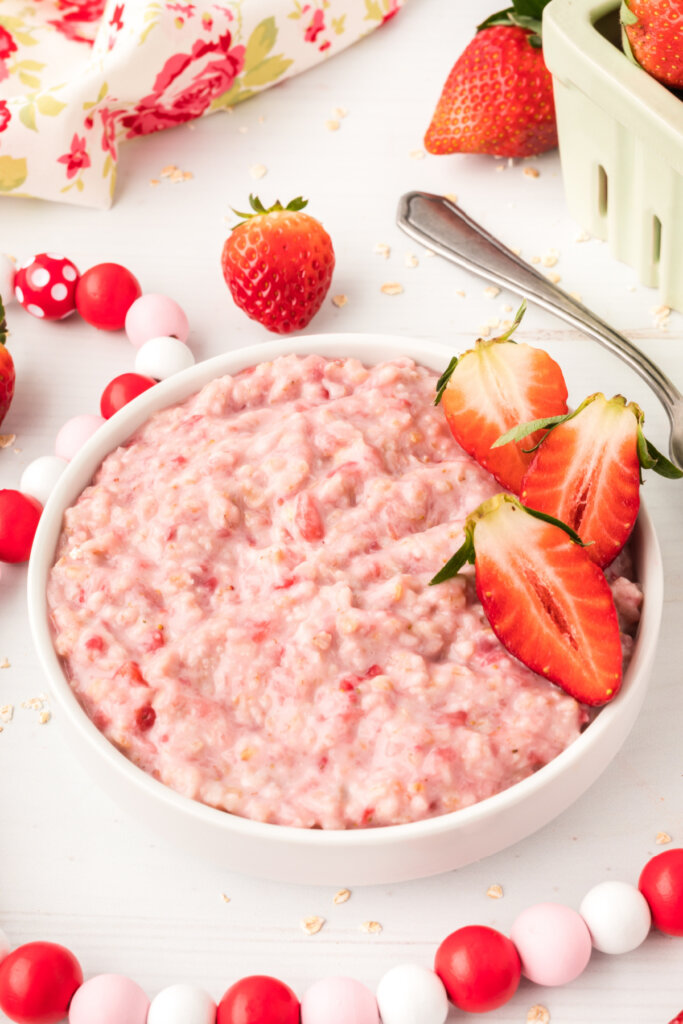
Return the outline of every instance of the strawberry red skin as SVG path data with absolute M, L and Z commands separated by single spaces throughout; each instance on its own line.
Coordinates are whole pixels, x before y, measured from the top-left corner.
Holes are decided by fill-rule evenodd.
M 321 306 L 330 286 L 335 263 L 333 246 L 329 235 L 316 219 L 301 211 L 281 210 L 255 216 L 236 227 L 225 243 L 222 254 L 222 266 L 224 277 L 235 302 L 249 317 L 256 320 L 271 331 L 284 334 L 305 328 Z
M 683 88 L 683 2 L 679 0 L 628 0 L 628 7 L 638 20 L 634 23 L 624 25 L 634 58 L 649 74 L 664 84 L 674 88 Z
M 490 447 L 503 433 L 522 422 L 567 413 L 567 390 L 560 366 L 544 351 L 527 345 L 494 339 L 478 340 L 475 348 L 462 355 L 443 394 L 441 401 L 450 429 L 458 443 L 498 480 L 501 485 L 516 494 L 520 493 L 522 479 L 534 456 L 525 452 L 541 438 L 540 434 L 496 448 Z
M 640 467 L 637 449 L 638 420 L 631 409 L 620 399 L 607 400 L 599 393 L 580 409 L 574 417 L 550 431 L 539 447 L 522 481 L 520 496 L 523 504 L 558 518 L 577 532 L 585 544 L 588 556 L 600 567 L 608 566 L 621 550 L 631 534 L 638 514 L 640 499 Z
M 502 25 L 484 29 L 477 34 L 454 65 L 445 84 L 425 137 L 425 148 L 433 154 L 476 153 L 510 157 L 524 157 L 538 154 L 557 147 L 557 133 L 551 76 L 545 65 L 541 49 L 533 47 L 528 40 L 530 32 L 519 27 Z
M 0 344 L 0 424 L 1 424 L 10 406 L 14 394 L 15 382 L 15 370 L 12 358 L 9 352 L 3 344 Z
M 585 549 L 574 543 L 561 528 L 536 519 L 508 499 L 477 522 L 474 535 L 476 590 L 493 631 L 508 650 L 531 669 L 559 686 L 582 703 L 593 706 L 601 705 L 612 699 L 621 687 L 622 654 L 617 615 L 611 591 L 602 571 L 588 558 Z

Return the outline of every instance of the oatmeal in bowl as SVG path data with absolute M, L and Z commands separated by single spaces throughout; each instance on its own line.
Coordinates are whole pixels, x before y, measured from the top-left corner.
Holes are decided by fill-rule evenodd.
M 432 395 L 447 349 L 406 340 L 348 337 L 277 342 L 215 359 L 153 389 L 116 417 L 75 461 L 46 510 L 31 571 L 32 617 L 44 662 L 68 713 L 108 781 L 157 804 L 151 817 L 172 818 L 174 835 L 192 820 L 199 834 L 224 835 L 229 864 L 281 877 L 331 881 L 337 857 L 357 882 L 432 873 L 499 849 L 537 827 L 581 792 L 615 752 L 640 704 L 631 682 L 650 656 L 639 633 L 623 693 L 590 724 L 586 708 L 510 656 L 491 631 L 468 574 L 433 588 L 428 582 L 459 545 L 466 514 L 501 488 L 454 441 Z M 625 556 L 612 575 L 615 601 L 624 612 L 626 656 L 630 658 L 641 595 Z M 296 851 L 297 865 L 269 864 L 270 842 Z M 657 597 L 635 567 L 647 595 L 644 619 L 656 612 Z M 654 543 L 641 523 L 633 552 Z

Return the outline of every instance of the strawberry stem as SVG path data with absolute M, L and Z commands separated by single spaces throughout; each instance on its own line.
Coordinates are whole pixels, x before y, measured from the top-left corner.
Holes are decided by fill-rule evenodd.
M 437 382 L 436 389 L 436 396 L 434 401 L 434 405 L 437 406 L 440 404 L 443 394 L 454 371 L 458 363 L 458 356 L 453 356 L 446 369 Z
M 293 199 L 284 207 L 278 199 L 271 207 L 266 208 L 258 196 L 251 194 L 249 196 L 249 203 L 251 207 L 251 212 L 244 212 L 231 208 L 238 217 L 243 218 L 230 230 L 234 230 L 253 217 L 263 215 L 274 212 L 281 212 L 285 210 L 295 212 L 302 210 L 308 205 L 308 200 L 304 199 L 300 196 Z
M 571 412 L 566 414 L 529 421 L 512 428 L 498 438 L 492 443 L 491 448 L 496 448 L 501 447 L 511 442 L 515 442 L 520 441 L 538 430 L 548 428 L 548 434 L 552 428 L 576 415 Z M 536 450 L 547 434 L 531 449 L 522 449 L 527 453 Z
M 529 31 L 529 43 L 534 47 L 539 49 L 542 45 L 542 18 L 543 10 L 550 0 L 513 0 L 512 6 L 490 16 L 477 27 L 478 32 L 497 25 L 520 27 Z
M 683 477 L 683 471 L 677 467 L 658 451 L 652 443 L 646 439 L 639 425 L 637 435 L 637 447 L 640 464 L 643 469 L 652 469 L 657 474 L 669 479 L 679 479 Z
M 465 530 L 465 539 L 462 545 L 450 559 L 446 562 L 442 568 L 430 581 L 429 586 L 436 585 L 455 577 L 466 563 L 474 564 L 475 560 L 474 535 L 475 522 L 467 522 Z

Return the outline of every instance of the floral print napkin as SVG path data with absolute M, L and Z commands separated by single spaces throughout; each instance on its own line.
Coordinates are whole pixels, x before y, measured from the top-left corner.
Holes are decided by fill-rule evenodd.
M 31 196 L 97 207 L 110 207 L 114 194 L 119 143 L 129 138 L 154 132 L 227 108 L 335 54 L 394 16 L 406 0 L 119 0 L 0 0 L 0 195 Z

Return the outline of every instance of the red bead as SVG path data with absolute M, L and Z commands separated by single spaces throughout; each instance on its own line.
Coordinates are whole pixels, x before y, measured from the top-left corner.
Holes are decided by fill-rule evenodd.
M 650 907 L 653 924 L 661 931 L 668 935 L 683 936 L 683 849 L 675 848 L 663 852 L 651 859 L 645 866 L 640 876 L 638 886 Z
M 51 320 L 63 319 L 73 313 L 76 307 L 75 294 L 80 272 L 73 262 L 60 255 L 52 253 L 40 253 L 24 263 L 16 273 L 14 282 L 15 294 L 20 304 L 30 313 L 40 319 Z
M 73 994 L 83 981 L 82 969 L 73 954 L 63 946 L 48 942 L 33 942 L 17 948 L 0 963 L 0 1008 L 15 1024 L 55 1024 L 65 1017 Z
M 300 1016 L 300 1004 L 295 994 L 287 985 L 275 978 L 257 975 L 244 978 L 232 985 L 225 993 L 218 1007 L 216 1024 L 299 1024 Z
M 2 489 L 0 493 L 0 561 L 11 563 L 19 563 L 28 560 L 40 516 L 42 512 L 42 505 L 35 499 L 16 490 Z
M 678 1014 L 673 1020 L 668 1023 L 670 1024 L 683 1024 L 683 1010 L 681 1010 Z
M 479 1013 L 494 1010 L 510 1000 L 518 988 L 521 972 L 520 958 L 512 941 L 496 930 L 483 926 L 468 926 L 455 931 L 442 942 L 436 953 L 434 970 L 441 979 L 452 1002 L 459 1008 L 468 1012 Z
M 134 373 L 125 373 L 115 378 L 107 385 L 102 394 L 100 402 L 101 417 L 108 419 L 136 397 L 157 383 L 153 378 Z
M 131 305 L 141 294 L 141 287 L 134 275 L 124 267 L 115 263 L 103 263 L 90 268 L 80 277 L 76 290 L 76 307 L 83 318 L 94 327 L 104 330 L 118 330 L 124 327 L 126 315 Z

